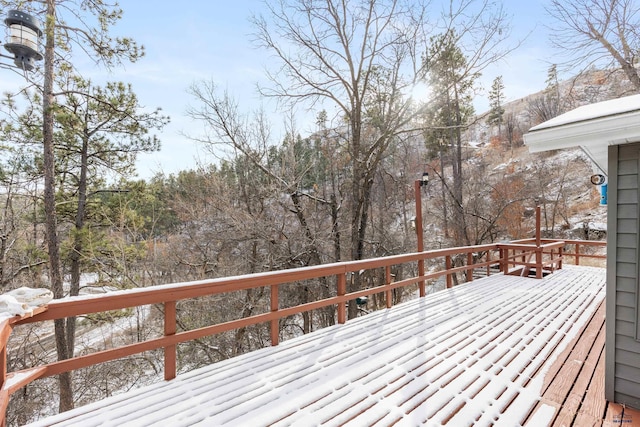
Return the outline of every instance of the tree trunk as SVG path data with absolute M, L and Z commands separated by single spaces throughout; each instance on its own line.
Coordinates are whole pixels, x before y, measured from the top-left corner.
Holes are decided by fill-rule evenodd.
M 441 147 L 439 152 L 440 162 L 441 184 L 442 203 L 443 211 L 443 222 L 444 238 L 447 239 L 449 238 L 449 225 L 448 216 L 447 199 L 447 195 L 446 188 L 444 180 L 444 169 L 445 171 L 444 156 L 443 150 Z
M 45 30 L 46 39 L 44 61 L 43 114 L 43 149 L 44 171 L 44 198 L 45 224 L 50 271 L 51 289 L 55 298 L 62 298 L 64 293 L 60 262 L 59 247 L 57 231 L 57 222 L 55 206 L 55 173 L 53 128 L 54 123 L 53 110 L 54 101 L 53 88 L 53 76 L 55 37 L 54 27 L 55 23 L 55 0 L 47 0 L 47 8 Z M 60 396 L 59 411 L 62 412 L 73 408 L 73 397 L 71 373 L 64 373 L 59 375 L 59 392 Z M 58 360 L 68 359 L 70 354 L 66 338 L 64 320 L 59 319 L 54 322 L 56 347 Z
M 244 338 L 246 334 L 246 327 L 243 327 L 236 330 L 234 336 L 233 355 L 234 357 L 243 353 L 243 344 Z M 253 289 L 246 289 L 245 294 L 244 303 L 242 311 L 241 318 L 246 318 L 252 315 L 253 311 Z
M 70 255 L 70 274 L 71 278 L 70 285 L 70 296 L 75 296 L 79 295 L 81 270 L 81 256 L 83 249 L 83 232 L 86 214 L 87 196 L 88 145 L 89 145 L 89 137 L 85 134 L 83 141 L 81 152 L 81 164 L 80 175 L 78 185 L 78 204 L 75 221 L 75 230 L 73 250 Z M 68 350 L 70 355 L 74 354 L 75 343 L 76 317 L 73 316 L 66 319 L 66 335 Z
M 463 182 L 462 159 L 462 143 L 461 126 L 463 125 L 460 110 L 460 101 L 457 87 L 454 84 L 454 90 L 452 106 L 453 112 L 455 113 L 453 127 L 451 131 L 451 141 L 454 155 L 453 164 L 453 181 L 455 225 L 455 242 L 456 246 L 460 246 L 468 244 L 468 239 L 466 227 L 466 220 L 463 207 Z

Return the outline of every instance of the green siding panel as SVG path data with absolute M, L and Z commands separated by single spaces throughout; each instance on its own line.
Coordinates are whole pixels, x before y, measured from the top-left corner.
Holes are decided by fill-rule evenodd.
M 617 254 L 617 261 L 620 262 L 635 264 L 637 261 L 637 252 L 635 248 L 619 248 Z
M 640 159 L 640 155 L 639 150 L 637 144 L 628 144 L 624 145 L 619 145 L 619 164 L 627 160 L 636 159 Z
M 624 364 L 617 361 L 616 365 L 616 378 L 626 379 L 630 383 L 635 383 L 635 386 L 640 387 L 640 368 L 635 367 Z M 638 395 L 640 398 L 640 389 L 638 389 Z
M 616 304 L 621 307 L 635 308 L 636 304 L 636 294 L 634 293 L 617 291 L 616 296 Z
M 616 333 L 616 348 L 640 354 L 640 343 L 633 337 L 627 337 Z M 640 378 L 637 379 L 640 381 Z
M 635 309 L 619 306 L 621 307 L 616 307 L 616 320 L 621 320 L 630 322 L 634 323 L 635 321 L 635 317 L 636 313 Z M 640 353 L 639 356 L 640 358 Z
M 621 219 L 625 219 L 627 218 L 632 219 L 636 219 L 638 216 L 638 204 L 619 204 L 618 207 L 617 218 Z
M 640 323 L 638 306 L 640 302 L 639 279 L 639 267 L 640 201 L 640 142 L 609 148 L 610 198 L 608 221 L 611 232 L 609 240 L 612 244 L 607 265 L 608 271 L 607 301 L 612 304 L 607 306 L 607 319 L 615 319 L 612 330 L 607 328 L 605 395 L 609 400 L 613 397 L 616 402 L 629 405 L 640 409 L 640 339 Z
M 634 397 L 624 393 L 616 392 L 614 396 L 615 402 L 638 409 L 640 409 L 640 398 Z M 617 387 L 617 381 L 616 383 L 616 389 Z M 619 425 L 623 425 L 625 424 L 621 424 Z
M 626 292 L 630 292 L 635 293 L 636 291 L 636 282 L 635 278 L 630 278 L 618 277 L 617 282 L 617 288 L 619 291 Z
M 626 262 L 616 262 L 617 273 L 617 277 L 633 278 L 637 278 L 637 264 L 634 264 Z
M 629 189 L 623 190 L 625 189 L 621 190 L 618 190 L 618 198 L 620 203 L 629 204 L 634 203 L 638 203 L 638 193 L 636 189 Z
M 615 321 L 616 327 L 616 334 L 623 335 L 629 337 L 633 337 L 635 334 L 635 326 L 634 322 L 619 320 Z M 633 353 L 625 352 L 626 353 L 633 354 L 635 359 L 640 363 L 640 358 L 637 354 Z M 622 363 L 630 363 L 625 362 L 617 356 L 617 360 Z M 620 349 L 617 354 L 618 355 L 624 351 Z
M 618 233 L 617 236 L 617 248 L 637 248 L 637 243 L 638 245 L 637 238 L 639 236 L 635 235 L 622 233 Z
M 631 174 L 638 174 L 637 155 L 635 159 L 622 160 L 618 162 L 618 176 L 621 176 Z
M 640 369 L 640 358 L 637 354 L 633 352 L 629 352 L 625 350 L 618 350 L 617 355 L 618 362 L 622 365 L 632 366 L 637 369 Z
M 638 226 L 637 219 L 619 219 L 618 222 L 618 230 L 617 228 L 618 233 L 627 233 L 637 235 L 638 230 Z
M 634 404 L 636 408 L 638 403 L 640 403 L 640 383 L 616 376 L 616 380 L 615 380 L 617 392 L 624 394 L 630 397 L 634 398 L 637 403 Z M 617 368 L 621 368 L 618 365 Z M 637 395 L 639 397 L 633 397 Z
M 618 179 L 618 189 L 621 190 L 626 190 L 630 189 L 634 190 L 636 189 L 638 184 L 637 182 L 638 178 L 637 179 L 637 174 L 633 174 L 629 175 L 621 176 Z

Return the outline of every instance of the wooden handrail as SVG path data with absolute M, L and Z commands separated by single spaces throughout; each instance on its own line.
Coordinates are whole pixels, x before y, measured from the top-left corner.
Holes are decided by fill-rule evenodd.
M 492 266 L 499 265 L 502 272 L 507 272 L 509 265 L 537 268 L 541 272 L 543 266 L 561 266 L 562 250 L 566 245 L 585 246 L 606 246 L 605 242 L 543 240 L 536 247 L 530 240 L 434 250 L 358 261 L 344 262 L 280 271 L 253 274 L 119 291 L 101 295 L 81 296 L 51 301 L 47 307 L 36 309 L 32 316 L 15 317 L 0 323 L 0 412 L 0 423 L 3 422 L 9 395 L 21 387 L 36 379 L 79 369 L 151 350 L 163 348 L 166 381 L 176 377 L 176 349 L 178 344 L 223 332 L 261 323 L 270 324 L 271 345 L 277 345 L 279 340 L 279 321 L 285 317 L 328 306 L 337 306 L 337 323 L 345 323 L 347 302 L 357 298 L 382 293 L 385 297 L 387 307 L 391 307 L 392 289 L 420 284 L 445 275 L 447 287 L 451 286 L 453 273 L 463 273 L 468 281 L 473 280 L 473 269 L 487 269 L 487 274 Z M 164 318 L 163 336 L 140 342 L 51 363 L 7 374 L 7 342 L 14 326 L 133 307 L 163 304 Z M 177 331 L 176 303 L 182 300 L 261 287 L 270 287 L 270 302 L 269 311 L 251 316 L 187 331 Z M 335 296 L 286 308 L 278 307 L 279 285 L 324 277 L 335 278 L 336 291 Z M 422 262 L 436 259 L 445 259 L 445 269 L 440 271 L 420 272 L 417 276 L 394 282 L 391 273 L 391 267 L 400 264 Z M 347 293 L 347 274 L 384 267 L 384 285 Z M 516 260 L 524 254 L 536 254 L 536 263 Z M 467 264 L 455 266 L 452 259 L 456 255 Z M 542 254 L 551 253 L 551 261 L 542 261 Z M 490 258 L 491 251 L 500 251 L 500 257 Z M 11 382 L 10 377 L 20 378 L 19 382 Z M 588 255 L 580 254 L 568 254 L 580 258 Z M 554 258 L 556 250 L 559 256 Z

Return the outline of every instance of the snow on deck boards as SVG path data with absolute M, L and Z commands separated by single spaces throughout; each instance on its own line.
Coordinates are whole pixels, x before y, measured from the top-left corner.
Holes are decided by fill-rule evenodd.
M 33 425 L 111 425 L 124 426 L 161 425 L 166 426 L 259 425 L 400 425 L 413 426 L 520 425 L 540 402 L 545 373 L 594 312 L 605 296 L 605 269 L 569 266 L 541 280 L 511 276 L 497 275 L 471 282 L 328 328 L 181 375 L 174 379 L 115 396 L 38 422 Z M 546 418 L 543 410 L 536 416 Z

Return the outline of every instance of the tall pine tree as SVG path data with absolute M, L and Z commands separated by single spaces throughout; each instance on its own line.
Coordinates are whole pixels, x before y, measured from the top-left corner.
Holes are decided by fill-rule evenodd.
M 501 136 L 502 132 L 502 125 L 504 122 L 504 116 L 505 110 L 503 106 L 504 98 L 504 86 L 502 76 L 497 76 L 494 80 L 489 94 L 490 108 L 488 119 L 489 124 L 493 125 L 498 127 L 498 136 Z
M 42 74 L 34 73 L 34 81 L 28 82 L 38 89 L 42 115 L 41 119 L 42 163 L 43 167 L 45 224 L 49 270 L 50 286 L 55 298 L 62 298 L 65 294 L 63 283 L 60 244 L 58 234 L 58 218 L 56 210 L 56 173 L 55 132 L 56 114 L 61 97 L 67 96 L 71 92 L 65 87 L 57 87 L 55 82 L 57 71 L 76 70 L 72 62 L 78 58 L 75 54 L 87 55 L 97 64 L 112 67 L 127 62 L 134 62 L 143 56 L 145 50 L 130 38 L 112 36 L 113 28 L 122 17 L 123 12 L 117 3 L 112 3 L 102 0 L 83 1 L 77 0 L 41 0 L 26 3 L 27 11 L 44 23 L 44 62 Z M 60 361 L 73 356 L 73 348 L 69 348 L 68 335 L 68 324 L 62 319 L 54 321 L 57 356 Z M 74 407 L 70 372 L 59 375 L 60 395 L 59 408 L 62 412 Z M 14 0 L 0 0 L 0 5 L 7 8 L 18 9 L 24 8 L 26 2 Z
M 432 38 L 430 48 L 426 56 L 425 64 L 428 82 L 435 96 L 432 103 L 433 109 L 430 114 L 426 139 L 437 145 L 442 162 L 447 153 L 452 170 L 452 186 L 450 190 L 442 193 L 450 197 L 453 211 L 453 223 L 454 241 L 455 245 L 468 244 L 463 207 L 462 139 L 464 130 L 468 128 L 474 113 L 472 102 L 474 84 L 480 73 L 470 72 L 465 55 L 457 44 L 458 40 L 455 30 L 451 30 L 446 33 Z

